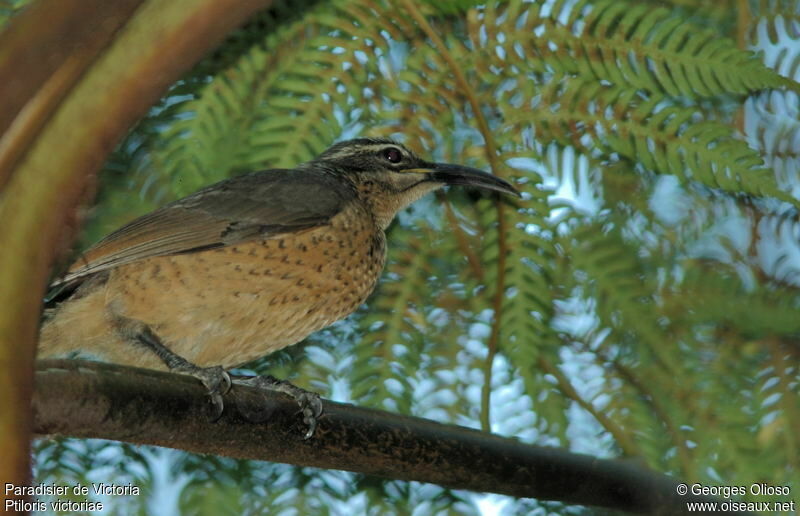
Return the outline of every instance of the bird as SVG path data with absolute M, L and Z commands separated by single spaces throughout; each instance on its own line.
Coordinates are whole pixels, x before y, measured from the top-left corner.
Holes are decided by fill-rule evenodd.
M 235 176 L 207 187 L 138 218 L 108 235 L 83 253 L 52 286 L 58 292 L 49 303 L 40 332 L 37 358 L 82 358 L 187 374 L 197 378 L 206 386 L 218 417 L 223 408 L 222 397 L 232 385 L 228 370 L 280 350 L 349 315 L 369 297 L 383 270 L 387 254 L 386 230 L 398 212 L 426 194 L 447 185 L 459 185 L 519 196 L 515 187 L 495 175 L 467 166 L 426 161 L 397 141 L 380 138 L 360 138 L 338 142 L 313 159 L 292 169 L 274 169 Z M 318 396 L 284 381 L 267 376 L 236 382 L 284 392 L 297 400 L 308 428 L 306 439 L 312 435 L 323 408 Z

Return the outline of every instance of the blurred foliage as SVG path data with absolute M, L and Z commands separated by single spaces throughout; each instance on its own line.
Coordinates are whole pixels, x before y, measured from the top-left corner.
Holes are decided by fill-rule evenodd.
M 425 156 L 484 168 L 518 183 L 525 200 L 512 205 L 458 191 L 418 202 L 391 227 L 389 263 L 376 293 L 355 315 L 296 346 L 252 365 L 252 370 L 285 376 L 334 399 L 475 427 L 487 419 L 496 433 L 607 457 L 625 456 L 684 479 L 715 485 L 748 485 L 756 481 L 800 489 L 800 317 L 799 188 L 798 1 L 756 0 L 734 2 L 597 0 L 400 2 L 385 0 L 341 0 L 329 2 L 281 2 L 238 31 L 175 86 L 120 145 L 105 167 L 98 205 L 90 211 L 83 246 L 139 214 L 230 175 L 267 167 L 291 167 L 316 155 L 336 140 L 359 135 L 396 137 Z M 241 461 L 92 441 L 41 441 L 35 455 L 38 480 L 62 482 L 94 476 L 142 485 L 145 494 L 130 501 L 132 510 L 179 508 L 182 513 L 365 514 L 474 514 L 487 498 L 404 481 L 384 482 L 347 473 Z M 582 508 L 490 497 L 508 513 L 581 514 Z M 433 32 L 418 23 L 409 4 L 433 26 Z M 21 2 L 0 3 L 1 16 Z
M 8 21 L 10 19 L 26 6 L 32 2 L 32 0 L 0 0 L 0 28 L 2 28 Z

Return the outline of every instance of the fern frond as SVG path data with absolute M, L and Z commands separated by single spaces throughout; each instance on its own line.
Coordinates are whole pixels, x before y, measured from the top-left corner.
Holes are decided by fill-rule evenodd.
M 664 322 L 656 319 L 654 286 L 645 280 L 651 277 L 647 264 L 639 258 L 638 248 L 634 248 L 622 238 L 623 226 L 616 221 L 605 224 L 597 223 L 580 226 L 558 240 L 570 257 L 570 270 L 579 271 L 588 279 L 584 284 L 585 291 L 597 300 L 597 313 L 603 325 L 615 332 L 615 341 L 625 353 L 633 353 L 641 360 L 657 363 L 668 376 L 681 369 L 679 360 L 671 353 L 660 345 L 664 337 Z
M 797 144 L 800 139 L 800 96 L 793 92 L 770 91 L 757 96 L 750 97 L 745 103 L 745 132 L 753 146 L 772 156 L 777 155 L 796 157 L 800 155 Z
M 744 341 L 729 337 L 723 329 L 715 339 L 697 339 L 690 351 L 690 360 L 693 366 L 693 376 L 697 381 L 686 388 L 693 388 L 694 393 L 683 398 L 691 402 L 692 408 L 687 423 L 694 428 L 698 445 L 695 449 L 695 459 L 699 465 L 713 459 L 732 482 L 741 482 L 756 475 L 786 478 L 786 474 L 780 472 L 786 460 L 783 446 L 766 445 L 768 423 L 774 418 L 775 396 L 769 401 L 769 395 L 758 392 L 769 385 L 769 378 L 775 376 L 775 370 L 767 353 L 757 345 L 747 345 Z M 749 468 L 741 469 L 741 461 L 750 457 L 757 452 L 761 458 Z M 700 394 L 705 403 L 696 403 L 694 397 Z M 725 339 L 724 346 L 720 341 L 719 336 Z
M 800 299 L 800 292 L 797 288 L 772 285 L 749 291 L 731 271 L 723 271 L 718 264 L 712 271 L 707 267 L 693 266 L 681 284 L 682 298 L 691 300 L 685 318 L 686 324 L 707 324 L 714 321 L 718 324 L 730 325 L 731 331 L 735 330 L 750 339 L 756 339 L 776 335 L 786 335 L 800 332 L 800 321 L 789 316 L 797 310 L 796 306 Z
M 425 271 L 429 269 L 435 250 L 430 247 L 415 232 L 398 227 L 393 233 L 393 245 L 390 251 L 391 262 L 388 273 L 384 277 L 362 325 L 367 331 L 355 350 L 356 357 L 351 376 L 352 398 L 370 406 L 383 407 L 387 400 L 392 400 L 393 409 L 407 414 L 411 412 L 413 389 L 411 381 L 420 363 L 408 363 L 409 356 L 418 358 L 421 334 L 414 322 L 419 321 L 422 308 L 414 303 L 427 278 Z M 411 348 L 417 348 L 415 354 Z
M 736 28 L 736 10 L 738 7 L 737 0 L 719 0 L 712 3 L 698 2 L 695 0 L 649 0 L 649 3 L 659 6 L 669 5 L 677 16 L 682 16 L 700 26 L 707 27 L 712 27 L 716 30 L 732 38 L 732 33 Z
M 652 270 L 657 265 L 637 255 L 632 245 L 621 238 L 625 227 L 612 217 L 603 225 L 584 222 L 580 225 L 570 224 L 570 230 L 558 239 L 558 244 L 569 261 L 562 273 L 574 277 L 576 295 L 592 300 L 592 315 L 597 317 L 596 327 L 578 340 L 586 343 L 583 351 L 600 355 L 598 364 L 607 369 L 609 385 L 618 385 L 619 396 L 611 396 L 603 412 L 626 430 L 636 429 L 636 447 L 648 464 L 661 468 L 683 468 L 689 460 L 685 458 L 679 463 L 674 462 L 677 443 L 682 446 L 688 436 L 686 430 L 680 430 L 682 423 L 691 419 L 688 413 L 694 400 L 686 400 L 692 391 L 681 394 L 685 386 L 675 385 L 674 378 L 689 374 L 692 369 L 676 352 L 680 345 L 680 340 L 673 330 L 672 322 L 661 314 L 659 291 L 646 278 L 652 279 Z M 661 398 L 654 404 L 646 398 L 650 392 L 660 394 Z M 664 403 L 663 398 L 683 400 L 681 406 Z M 569 284 L 569 278 L 558 278 L 558 284 Z
M 767 195 L 789 202 L 798 202 L 779 188 L 771 170 L 763 168 L 761 157 L 744 142 L 734 138 L 731 127 L 715 121 L 703 120 L 701 111 L 672 104 L 665 98 L 657 95 L 647 96 L 638 91 L 574 79 L 555 81 L 545 88 L 537 105 L 509 116 L 509 123 L 519 128 L 535 124 L 536 138 L 544 142 L 555 140 L 565 144 L 575 144 L 575 130 L 583 133 L 579 146 L 590 152 L 597 152 L 598 147 L 621 155 L 659 173 L 673 174 L 685 180 L 694 180 L 711 187 L 737 193 L 743 192 L 760 196 Z
M 356 2 L 335 2 L 311 9 L 301 21 L 282 28 L 268 37 L 262 46 L 254 47 L 205 87 L 198 99 L 186 104 L 169 130 L 164 151 L 157 156 L 158 163 L 176 177 L 180 174 L 179 195 L 193 191 L 202 185 L 236 171 L 263 168 L 287 168 L 312 159 L 341 135 L 345 127 L 356 122 L 360 114 L 342 107 L 363 101 L 366 81 L 377 74 L 377 68 L 365 57 L 375 54 L 378 43 L 385 40 L 370 18 L 380 19 L 370 6 Z M 334 49 L 348 49 L 344 56 Z
M 762 53 L 764 63 L 781 75 L 796 80 L 800 79 L 800 53 L 798 43 L 800 39 L 800 32 L 798 28 L 798 19 L 797 14 L 787 17 L 781 13 L 773 17 L 763 17 L 757 24 L 754 38 L 753 46 Z
M 666 391 L 675 390 L 672 385 L 659 384 L 658 379 L 663 379 L 663 376 L 648 374 L 654 366 L 635 361 L 613 358 L 600 365 L 610 369 L 621 382 L 616 395 L 611 396 L 607 409 L 609 414 L 624 421 L 631 428 L 635 428 L 639 449 L 646 455 L 648 464 L 656 464 L 660 469 L 679 473 L 681 478 L 688 480 L 696 479 L 686 439 L 694 439 L 684 422 L 688 420 L 685 408 L 674 396 L 659 395 Z
M 552 363 L 558 363 L 558 345 L 551 328 L 551 320 L 554 312 L 551 286 L 553 279 L 552 267 L 556 254 L 553 243 L 552 232 L 547 221 L 550 210 L 547 202 L 548 192 L 540 188 L 541 179 L 536 173 L 516 171 L 518 179 L 516 183 L 525 197 L 520 205 L 508 211 L 507 219 L 508 229 L 506 243 L 509 253 L 506 259 L 505 283 L 507 288 L 503 301 L 500 322 L 501 334 L 499 349 L 508 359 L 525 383 L 525 390 L 529 393 L 543 393 L 549 391 L 552 387 L 539 366 L 539 360 L 543 355 Z M 558 401 L 563 398 L 550 396 L 534 399 L 535 411 L 551 423 L 551 431 L 557 427 L 556 422 L 566 415 L 566 406 Z M 491 237 L 484 242 L 484 263 L 491 268 L 494 262 L 497 245 Z M 564 438 L 565 425 L 555 435 Z M 508 162 L 508 155 L 504 155 L 501 159 Z
M 244 55 L 230 68 L 221 73 L 204 88 L 197 99 L 183 104 L 174 122 L 165 133 L 165 145 L 153 158 L 155 165 L 161 167 L 173 180 L 175 197 L 186 195 L 209 183 L 226 177 L 237 171 L 258 169 L 266 165 L 274 167 L 296 165 L 299 161 L 290 163 L 266 162 L 257 154 L 253 139 L 258 137 L 264 110 L 263 105 L 281 85 L 297 54 L 302 52 L 302 46 L 283 44 L 284 38 L 302 40 L 304 29 L 299 26 L 293 26 L 279 31 L 268 38 L 264 49 L 256 47 Z M 289 154 L 284 158 L 288 160 L 296 157 Z
M 719 32 L 696 25 L 666 8 L 646 3 L 614 0 L 582 0 L 575 2 L 564 0 L 530 6 L 517 0 L 508 3 L 501 17 L 487 16 L 487 23 L 496 23 L 497 27 L 487 27 L 488 34 L 504 33 L 508 36 L 499 40 L 486 37 L 486 45 L 502 53 L 504 59 L 523 69 L 542 71 L 542 63 L 558 74 L 577 74 L 583 77 L 609 81 L 617 85 L 677 96 L 710 96 L 728 93 L 743 93 L 784 86 L 796 88 L 798 84 L 786 80 L 765 65 L 751 52 L 739 50 L 734 41 L 720 36 Z
M 795 198 L 800 197 L 800 97 L 794 92 L 771 91 L 748 99 L 745 104 L 744 132 L 751 146 L 761 151 L 767 164 L 774 170 L 779 188 L 792 194 Z
M 791 344 L 780 339 L 770 339 L 765 348 L 758 353 L 761 360 L 756 367 L 756 373 L 753 377 L 752 403 L 750 408 L 759 416 L 758 440 L 764 443 L 769 443 L 772 447 L 784 450 L 786 456 L 785 460 L 795 463 L 800 459 L 800 440 L 793 430 L 800 422 L 800 399 L 796 387 L 800 381 L 800 372 L 794 359 Z M 770 454 L 768 469 L 779 470 L 784 460 L 782 454 Z
M 260 10 L 247 20 L 243 25 L 227 35 L 223 43 L 211 52 L 193 67 L 191 71 L 178 83 L 179 89 L 175 94 L 186 94 L 193 95 L 212 78 L 234 66 L 239 59 L 254 48 L 264 44 L 265 36 L 283 30 L 298 21 L 311 12 L 316 5 L 321 3 L 320 0 L 273 0 L 267 8 Z

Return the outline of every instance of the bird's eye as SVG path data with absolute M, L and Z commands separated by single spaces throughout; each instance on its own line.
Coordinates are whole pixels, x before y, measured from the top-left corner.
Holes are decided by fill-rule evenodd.
M 382 153 L 383 157 L 388 161 L 392 163 L 399 163 L 402 159 L 402 154 L 400 150 L 394 147 L 390 147 L 383 150 Z

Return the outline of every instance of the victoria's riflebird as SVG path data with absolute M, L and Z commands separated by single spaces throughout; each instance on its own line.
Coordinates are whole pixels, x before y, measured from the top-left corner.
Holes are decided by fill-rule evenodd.
M 291 169 L 268 170 L 226 179 L 132 221 L 88 249 L 55 285 L 63 289 L 41 330 L 38 357 L 77 356 L 154 369 L 168 369 L 196 376 L 207 386 L 218 409 L 222 410 L 221 394 L 231 386 L 226 370 L 293 344 L 353 312 L 373 290 L 383 268 L 386 254 L 385 230 L 398 211 L 424 195 L 445 185 L 463 185 L 517 195 L 515 187 L 493 175 L 470 167 L 425 161 L 394 140 L 361 138 L 337 143 L 313 160 Z M 260 385 L 289 393 L 302 404 L 311 435 L 322 407 L 318 399 L 287 383 L 265 376 Z

